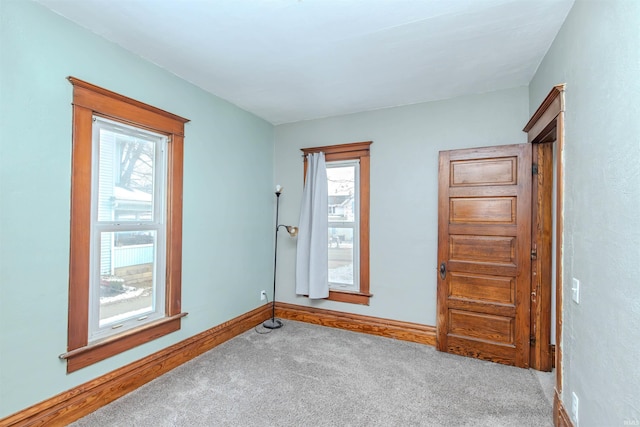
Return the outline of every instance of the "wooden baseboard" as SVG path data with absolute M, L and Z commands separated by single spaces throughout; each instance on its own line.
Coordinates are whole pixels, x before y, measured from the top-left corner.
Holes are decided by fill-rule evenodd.
M 137 361 L 60 394 L 0 420 L 0 426 L 7 427 L 46 425 L 47 426 L 64 426 L 94 411 L 182 364 L 257 325 L 270 317 L 271 305 L 265 305 L 251 311 Z
M 572 422 L 565 408 L 557 390 L 557 388 L 554 392 L 553 412 L 554 424 L 555 427 L 574 427 Z
M 293 304 L 276 302 L 276 315 L 281 318 L 348 330 L 413 342 L 435 346 L 436 340 L 436 328 L 432 326 L 368 316 L 346 313 L 335 311 L 297 305 Z

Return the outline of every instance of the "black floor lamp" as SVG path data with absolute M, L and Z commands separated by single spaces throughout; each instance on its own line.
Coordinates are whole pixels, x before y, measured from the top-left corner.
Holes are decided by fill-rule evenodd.
M 277 329 L 283 326 L 282 320 L 275 319 L 275 303 L 276 281 L 277 253 L 278 232 L 280 227 L 285 227 L 291 237 L 295 237 L 298 232 L 298 228 L 294 226 L 290 226 L 278 224 L 279 208 L 279 198 L 284 188 L 277 184 L 275 194 L 277 198 L 276 206 L 275 235 L 274 263 L 273 282 L 272 307 L 272 318 L 267 320 L 263 324 L 264 327 L 270 329 Z

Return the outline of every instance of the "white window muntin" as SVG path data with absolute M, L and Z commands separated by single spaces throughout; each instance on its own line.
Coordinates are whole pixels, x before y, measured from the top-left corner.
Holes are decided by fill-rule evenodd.
M 336 283 L 329 281 L 329 285 L 330 289 L 355 291 L 359 291 L 360 287 L 360 268 L 359 264 L 360 256 L 360 231 L 359 227 L 360 223 L 360 162 L 357 158 L 353 160 L 346 160 L 326 162 L 326 168 L 354 167 L 354 204 L 353 221 L 346 220 L 332 221 L 328 221 L 328 228 L 348 228 L 352 229 L 353 235 L 353 247 L 352 251 L 353 261 L 353 285 L 347 286 L 342 283 Z
M 165 306 L 166 234 L 165 213 L 167 169 L 166 171 L 166 145 L 169 139 L 163 135 L 94 115 L 92 131 L 92 154 L 91 229 L 89 299 L 89 342 L 102 339 L 165 317 Z M 114 221 L 98 220 L 98 194 L 100 171 L 100 130 L 110 131 L 152 143 L 154 147 L 152 219 L 145 221 Z M 128 231 L 155 231 L 153 266 L 153 302 L 151 310 L 141 310 L 128 312 L 125 316 L 114 317 L 108 322 L 100 322 L 101 238 L 102 233 L 109 232 L 115 233 Z

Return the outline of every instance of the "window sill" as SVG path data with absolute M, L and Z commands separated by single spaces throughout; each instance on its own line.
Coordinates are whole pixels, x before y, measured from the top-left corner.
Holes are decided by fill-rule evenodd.
M 176 315 L 164 318 L 144 326 L 123 333 L 117 336 L 111 337 L 95 343 L 69 351 L 60 355 L 59 358 L 67 360 L 67 373 L 71 373 L 90 365 L 140 345 L 176 331 L 180 329 L 181 319 L 189 313 L 181 313 Z
M 374 295 L 358 292 L 352 292 L 331 290 L 330 289 L 328 300 L 348 303 L 365 305 L 369 305 L 369 299 Z

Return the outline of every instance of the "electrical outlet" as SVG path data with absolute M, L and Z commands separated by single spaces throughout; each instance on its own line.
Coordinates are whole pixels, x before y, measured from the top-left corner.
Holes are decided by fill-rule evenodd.
M 579 415 L 578 417 L 579 409 L 579 399 L 575 392 L 572 392 L 572 396 L 571 409 L 572 417 L 574 421 L 574 425 L 577 427 L 579 424 Z
M 260 297 L 263 301 L 267 299 L 267 297 L 266 290 L 262 290 L 260 293 Z
M 572 281 L 572 297 L 573 301 L 577 304 L 579 304 L 580 294 L 580 282 L 577 278 L 573 278 Z

